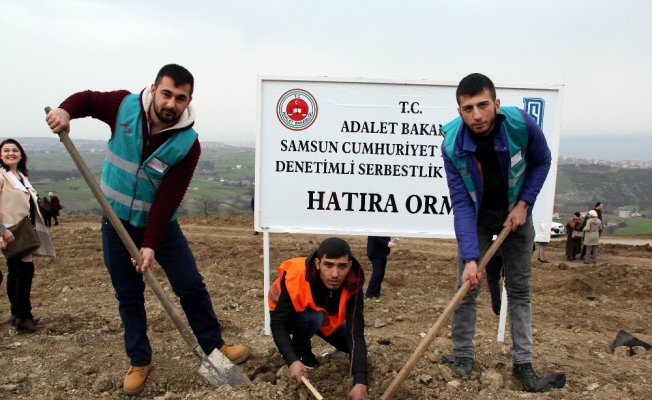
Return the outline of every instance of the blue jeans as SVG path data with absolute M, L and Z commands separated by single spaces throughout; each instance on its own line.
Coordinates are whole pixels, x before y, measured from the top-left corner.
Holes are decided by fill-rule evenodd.
M 181 230 L 177 221 L 171 221 L 159 249 L 155 254 L 155 259 L 163 269 L 174 292 L 180 298 L 180 303 L 195 336 L 204 352 L 208 354 L 224 344 L 221 335 L 221 328 L 213 309 L 210 297 L 196 265 L 195 259 Z M 119 305 L 119 312 L 124 328 L 124 338 L 126 352 L 132 366 L 142 366 L 150 364 L 152 357 L 152 351 L 147 335 L 147 321 L 144 300 L 145 283 L 141 274 L 137 273 L 130 261 L 131 257 L 109 220 L 105 216 L 102 220 L 102 236 L 104 260 L 112 282 Z M 143 240 L 144 228 L 129 227 L 125 227 L 138 248 Z
M 299 357 L 302 357 L 302 353 L 311 350 L 311 338 L 316 334 L 328 343 L 335 347 L 338 350 L 348 354 L 350 350 L 346 335 L 346 322 L 339 326 L 331 335 L 326 336 L 319 330 L 324 319 L 324 313 L 307 308 L 304 312 L 297 313 L 293 331 L 292 332 L 292 344 Z
M 528 363 L 532 361 L 531 307 L 530 286 L 532 247 L 534 240 L 534 230 L 531 215 L 524 224 L 508 235 L 501 246 L 504 265 L 504 282 L 508 297 L 508 310 L 512 340 L 511 354 L 515 364 Z M 474 348 L 473 339 L 475 335 L 477 296 L 481 287 L 479 283 L 474 290 L 469 291 L 453 314 L 451 335 L 454 345 L 454 352 L 456 357 L 474 357 Z M 490 211 L 480 211 L 477 221 L 477 228 L 480 254 L 484 255 L 492 243 L 492 236 L 499 233 L 503 228 L 502 224 L 508 215 L 508 211 Z M 462 286 L 461 279 L 464 268 L 464 264 L 460 254 L 458 254 L 458 275 L 456 287 L 456 292 Z
M 366 293 L 367 298 L 375 297 L 379 297 L 381 294 L 381 286 L 384 279 L 386 269 L 387 261 L 387 257 L 382 258 L 369 258 L 372 264 L 372 275 L 369 281 Z

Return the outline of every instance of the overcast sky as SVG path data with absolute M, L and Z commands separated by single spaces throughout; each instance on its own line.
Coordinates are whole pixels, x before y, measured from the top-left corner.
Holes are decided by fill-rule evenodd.
M 652 89 L 652 1 L 555 1 L 381 1 L 270 1 L 60 0 L 44 1 L 0 0 L 0 69 L 3 80 L 0 107 L 4 115 L 1 136 L 47 136 L 43 106 L 56 106 L 74 92 L 88 89 L 104 91 L 122 89 L 137 92 L 152 83 L 158 69 L 166 63 L 179 63 L 194 73 L 196 85 L 193 103 L 197 109 L 196 128 L 202 140 L 254 140 L 258 75 L 286 75 L 440 80 L 457 82 L 471 72 L 482 72 L 498 83 L 564 84 L 565 88 L 562 119 L 562 135 L 652 134 L 647 107 Z M 108 139 L 109 128 L 96 121 L 73 122 L 72 138 Z

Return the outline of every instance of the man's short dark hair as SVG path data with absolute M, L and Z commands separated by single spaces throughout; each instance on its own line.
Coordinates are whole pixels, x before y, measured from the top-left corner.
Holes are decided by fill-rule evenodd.
M 322 241 L 317 251 L 317 257 L 321 259 L 326 256 L 331 259 L 336 259 L 346 255 L 350 261 L 352 257 L 352 252 L 350 247 L 348 243 L 342 239 L 334 237 L 333 238 L 329 238 Z
M 194 88 L 194 78 L 192 74 L 185 68 L 179 65 L 175 64 L 169 64 L 162 67 L 158 73 L 155 80 L 155 88 L 159 85 L 163 77 L 168 77 L 172 79 L 177 87 L 182 85 L 189 84 L 190 86 L 190 95 L 192 95 Z
M 595 208 L 596 208 L 602 205 L 602 202 L 597 202 L 595 206 Z
M 462 79 L 458 85 L 456 92 L 456 98 L 459 106 L 461 96 L 474 96 L 479 94 L 488 89 L 494 102 L 496 99 L 496 93 L 494 83 L 486 76 L 479 73 L 473 73 Z
M 581 215 L 579 211 L 577 211 L 573 214 L 576 215 L 574 216 L 581 217 Z

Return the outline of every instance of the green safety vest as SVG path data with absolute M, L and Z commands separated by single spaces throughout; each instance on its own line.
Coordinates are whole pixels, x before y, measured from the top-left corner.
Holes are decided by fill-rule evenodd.
M 113 137 L 108 141 L 108 152 L 103 164 L 102 177 L 100 186 L 108 201 L 119 218 L 128 221 L 135 227 L 145 227 L 150 209 L 166 173 L 186 156 L 197 138 L 197 133 L 191 128 L 174 133 L 166 142 L 157 149 L 145 160 L 141 162 L 143 145 L 142 134 L 142 117 L 140 97 L 138 94 L 130 94 L 123 100 L 118 113 Z M 171 220 L 175 220 L 178 215 L 176 211 Z
M 525 172 L 527 167 L 526 156 L 526 150 L 528 142 L 528 134 L 525 121 L 517 107 L 501 107 L 500 112 L 507 117 L 502 125 L 506 135 L 507 142 L 509 154 L 510 166 L 507 172 L 509 211 L 516 205 L 525 180 Z M 472 171 L 477 171 L 477 166 L 470 167 L 469 163 L 475 164 L 475 158 L 473 154 L 468 154 L 460 149 L 456 149 L 456 140 L 464 125 L 460 116 L 442 127 L 445 137 L 443 145 L 445 152 L 462 176 L 464 184 L 475 205 L 476 217 L 479 212 L 481 198 L 477 198 Z M 503 170 L 503 177 L 505 177 L 505 167 L 499 156 Z M 477 182 L 481 182 L 480 176 L 475 176 Z

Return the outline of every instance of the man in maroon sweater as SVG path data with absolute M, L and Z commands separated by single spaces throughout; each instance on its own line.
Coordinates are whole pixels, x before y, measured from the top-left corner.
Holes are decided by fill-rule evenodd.
M 144 283 L 141 274 L 145 268 L 153 268 L 155 258 L 164 270 L 173 289 L 176 294 L 201 347 L 207 355 L 217 348 L 235 363 L 244 362 L 250 351 L 244 346 L 225 344 L 221 334 L 221 328 L 213 309 L 211 300 L 190 249 L 176 219 L 178 209 L 188 188 L 200 156 L 200 146 L 194 129 L 195 112 L 191 104 L 194 81 L 193 76 L 183 67 L 171 63 L 160 70 L 154 83 L 137 95 L 124 90 L 109 92 L 84 91 L 74 94 L 47 115 L 46 120 L 53 132 L 70 131 L 70 119 L 92 117 L 107 123 L 111 129 L 108 153 L 103 166 L 101 187 L 107 199 L 140 250 L 143 261 L 142 267 L 132 266 L 133 261 L 107 217 L 102 218 L 102 232 L 104 260 L 119 302 L 119 311 L 124 327 L 125 348 L 131 365 L 125 378 L 123 389 L 126 394 L 138 394 L 144 389 L 146 377 L 151 367 L 152 352 L 147 335 L 147 324 L 144 303 Z

